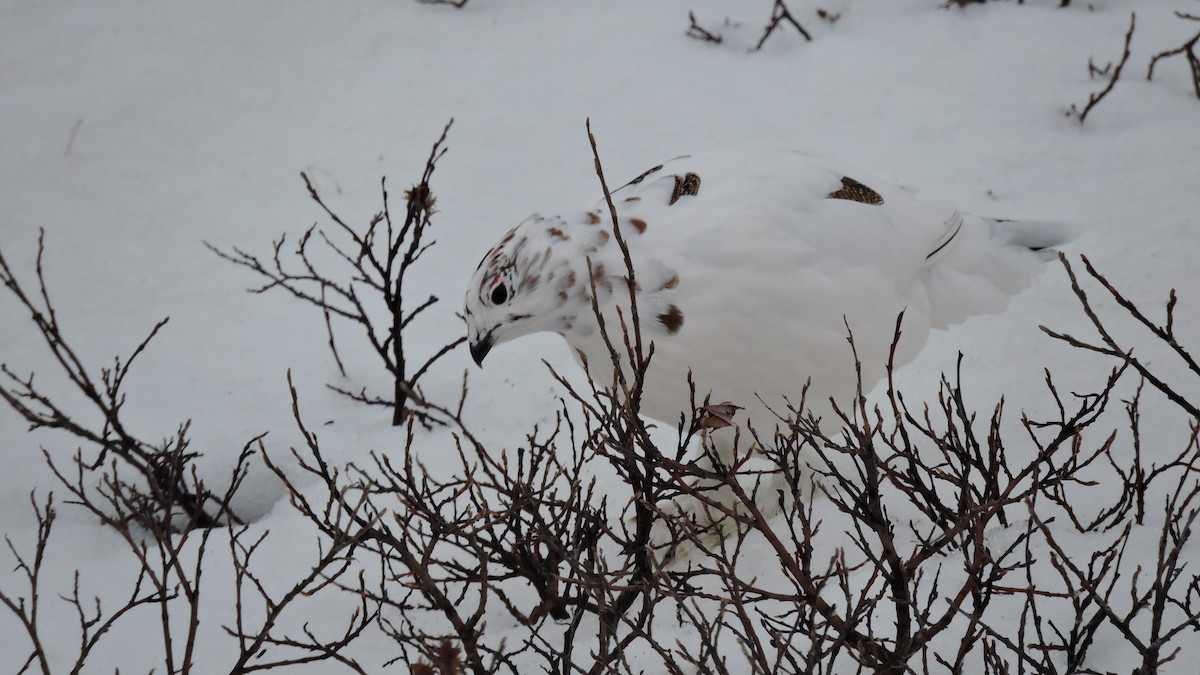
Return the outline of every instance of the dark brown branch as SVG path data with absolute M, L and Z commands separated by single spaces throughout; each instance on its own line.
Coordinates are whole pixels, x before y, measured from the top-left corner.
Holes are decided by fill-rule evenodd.
M 1134 350 L 1121 347 L 1110 334 L 1092 307 L 1085 292 L 1080 285 L 1065 255 L 1060 253 L 1059 257 L 1070 278 L 1072 289 L 1079 300 L 1085 313 L 1099 333 L 1103 344 L 1097 345 L 1080 340 L 1068 334 L 1055 332 L 1043 326 L 1039 327 L 1048 335 L 1078 348 L 1095 352 L 1120 359 L 1128 366 L 1134 368 L 1138 373 L 1172 401 L 1194 418 L 1200 418 L 1200 407 L 1193 404 L 1150 370 L 1148 366 L 1132 354 Z M 1198 370 L 1187 351 L 1176 343 L 1172 332 L 1167 331 L 1172 322 L 1161 328 L 1156 326 L 1139 311 L 1133 311 L 1134 316 L 1174 349 L 1194 373 Z M 1133 306 L 1092 268 L 1086 257 L 1082 257 L 1091 275 L 1102 283 L 1127 310 Z M 1173 299 L 1168 306 L 1168 318 L 1174 303 Z
M 798 21 L 791 13 L 783 0 L 774 0 L 771 18 L 764 30 L 764 32 L 757 44 L 751 51 L 760 51 L 771 34 L 778 28 L 781 23 L 786 22 L 793 26 L 807 41 L 811 41 L 812 37 L 809 33 Z
M 689 10 L 688 14 L 689 22 L 689 26 L 685 34 L 690 38 L 709 43 L 719 44 L 723 41 L 723 37 L 717 33 L 713 33 L 700 26 L 697 22 L 693 11 Z
M 1093 108 L 1113 90 L 1130 56 L 1130 46 L 1136 23 L 1136 13 L 1131 13 L 1129 29 L 1125 35 L 1123 53 L 1121 59 L 1112 70 L 1112 74 L 1106 86 L 1098 92 L 1089 95 L 1089 100 L 1081 111 L 1073 103 L 1070 108 L 1068 114 L 1076 117 L 1081 125 L 1085 122 L 1086 118 Z M 1096 69 L 1089 59 L 1089 74 L 1098 72 L 1103 73 L 1108 71 L 1107 67 L 1102 70 Z
M 1160 59 L 1168 58 L 1182 54 L 1185 56 L 1192 76 L 1192 84 L 1197 97 L 1200 98 L 1200 58 L 1197 54 L 1197 46 L 1200 42 L 1200 33 L 1197 34 L 1177 48 L 1164 51 L 1156 55 L 1150 60 L 1146 77 L 1148 81 L 1153 79 L 1155 66 Z M 1200 21 L 1200 17 L 1176 11 L 1176 17 L 1186 20 Z

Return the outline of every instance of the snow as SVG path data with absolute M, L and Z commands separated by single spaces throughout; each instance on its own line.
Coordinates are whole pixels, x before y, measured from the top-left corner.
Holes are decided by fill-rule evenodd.
M 127 422 L 146 438 L 166 437 L 188 418 L 204 475 L 219 482 L 246 440 L 265 431 L 272 457 L 299 443 L 284 377 L 289 368 L 331 461 L 341 463 L 400 448 L 404 438 L 378 410 L 354 405 L 324 390 L 339 377 L 327 352 L 320 315 L 281 294 L 247 295 L 254 278 L 206 251 L 203 242 L 261 253 L 285 230 L 294 236 L 322 216 L 303 192 L 302 170 L 349 223 L 364 223 L 378 208 L 379 177 L 387 174 L 394 195 L 416 178 L 432 142 L 450 116 L 456 120 L 435 178 L 437 243 L 411 281 L 414 298 L 433 292 L 443 299 L 408 336 L 418 348 L 433 349 L 460 335 L 459 300 L 479 258 L 500 234 L 532 212 L 574 211 L 599 196 L 583 124 L 590 116 L 610 181 L 633 176 L 657 162 L 697 149 L 764 140 L 833 156 L 988 215 L 1067 220 L 1086 228 L 1071 253 L 1082 252 L 1137 302 L 1156 309 L 1172 287 L 1180 294 L 1176 330 L 1185 337 L 1200 334 L 1200 282 L 1193 196 L 1200 179 L 1199 108 L 1182 58 L 1161 62 L 1152 83 L 1142 75 L 1150 55 L 1179 45 L 1197 29 L 1170 12 L 1198 10 L 1195 2 L 1095 3 L 1058 10 L 1056 1 L 999 2 L 946 11 L 937 0 L 794 0 L 789 4 L 815 37 L 811 43 L 782 26 L 760 52 L 748 54 L 769 14 L 769 3 L 473 0 L 462 10 L 401 0 L 148 1 L 6 0 L 0 17 L 0 249 L 28 281 L 39 227 L 46 230 L 46 276 L 69 339 L 95 367 L 132 348 L 162 316 L 172 317 L 128 381 Z M 1053 266 L 1001 316 L 977 318 L 933 338 L 922 356 L 897 378 L 909 397 L 934 394 L 936 380 L 962 350 L 967 393 L 985 411 L 1003 393 L 1011 410 L 1046 414 L 1053 405 L 1042 384 L 1042 367 L 1051 366 L 1066 392 L 1097 386 L 1110 363 L 1049 340 L 1037 325 L 1091 335 L 1061 270 Z M 536 336 L 506 345 L 478 372 L 462 347 L 422 381 L 431 399 L 452 400 L 468 367 L 472 386 L 466 415 L 496 448 L 518 444 L 533 426 L 552 419 L 561 391 L 540 360 L 582 382 L 558 337 Z M 123 544 L 80 510 L 62 506 L 47 571 L 43 624 L 73 630 L 75 618 L 52 594 L 66 591 L 77 567 L 85 595 L 117 596 L 135 569 Z M 41 459 L 39 445 L 65 459 L 76 442 L 57 433 L 27 433 L 23 421 L 1 408 L 0 530 L 22 551 L 31 547 L 36 527 L 26 496 L 61 490 Z M 271 532 L 264 550 L 282 584 L 306 570 L 315 536 L 287 506 L 275 477 L 256 468 L 241 494 L 257 528 Z M 13 298 L 0 293 L 0 360 L 19 372 L 34 370 L 50 394 L 73 395 Z M 156 614 L 131 618 L 104 640 L 91 669 L 148 672 L 161 657 L 138 646 L 158 629 Z M 1085 65 L 1118 59 L 1130 8 L 1139 10 L 1129 71 L 1081 127 L 1063 111 L 1102 87 Z M 1159 396 L 1146 395 L 1145 446 L 1159 459 L 1175 454 L 1186 431 L 1186 420 Z M 226 606 L 209 611 L 197 672 L 223 672 Z M 27 652 L 25 637 L 7 613 L 0 615 L 0 669 L 18 669 Z M 396 654 L 388 639 L 370 631 L 351 651 L 370 670 Z M 370 356 L 342 347 L 355 387 L 387 384 Z M 423 462 L 449 469 L 451 442 L 446 431 L 432 431 L 419 439 Z M 727 34 L 721 46 L 684 38 L 689 8 L 703 26 Z M 1149 527 L 1129 555 L 1151 558 L 1157 534 Z M 51 655 L 59 667 L 73 660 L 74 640 L 65 640 Z M 209 591 L 217 604 L 229 574 L 213 570 Z M 5 571 L 0 590 L 21 591 L 19 575 Z M 834 26 L 815 18 L 817 6 L 842 15 Z M 1130 321 L 1113 319 L 1118 335 L 1138 335 Z M 1179 387 L 1200 397 L 1200 383 L 1179 376 Z M 1168 672 L 1190 672 L 1183 657 Z M 1146 344 L 1151 361 L 1169 358 Z M 1185 552 L 1200 564 L 1195 542 Z

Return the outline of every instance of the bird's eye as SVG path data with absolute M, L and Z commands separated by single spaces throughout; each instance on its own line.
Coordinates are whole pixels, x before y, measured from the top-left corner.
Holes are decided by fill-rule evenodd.
M 505 303 L 508 298 L 508 291 L 504 284 L 498 284 L 493 290 L 491 294 L 491 299 L 493 304 L 498 305 Z

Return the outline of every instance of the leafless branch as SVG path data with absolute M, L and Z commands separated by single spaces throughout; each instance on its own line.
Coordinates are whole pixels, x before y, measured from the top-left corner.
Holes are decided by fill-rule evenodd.
M 445 142 L 453 120 L 449 121 L 430 151 L 420 180 L 405 192 L 406 214 L 402 224 L 393 224 L 386 179 L 381 180 L 382 211 L 376 214 L 361 231 L 350 226 L 325 202 L 306 174 L 301 173 L 307 192 L 334 226 L 331 234 L 311 226 L 299 239 L 289 262 L 284 256 L 285 233 L 275 242 L 269 263 L 236 247 L 227 252 L 205 243 L 215 254 L 264 278 L 266 283 L 251 292 L 259 293 L 278 288 L 321 311 L 325 324 L 329 347 L 340 372 L 346 372 L 336 346 L 333 318 L 356 326 L 393 381 L 389 397 L 348 394 L 346 387 L 330 387 L 356 401 L 382 405 L 391 409 L 393 425 L 399 426 L 412 414 L 425 426 L 439 420 L 422 410 L 425 401 L 418 388 L 418 381 L 433 364 L 467 339 L 462 336 L 446 344 L 418 367 L 406 349 L 404 335 L 411 322 L 439 300 L 433 295 L 412 305 L 404 286 L 411 269 L 435 242 L 427 238 L 436 201 L 429 184 L 438 161 L 446 152 Z M 317 241 L 348 270 L 344 275 L 325 268 L 311 244 Z M 382 307 L 388 316 L 386 323 L 380 322 L 371 308 Z
M 688 14 L 689 22 L 689 27 L 685 34 L 690 38 L 710 43 L 719 44 L 723 41 L 723 37 L 718 33 L 713 33 L 702 27 L 697 23 L 694 12 L 690 9 Z
M 760 51 L 771 34 L 779 27 L 781 23 L 786 22 L 793 26 L 807 41 L 811 41 L 813 36 L 801 25 L 791 13 L 783 0 L 774 0 L 771 18 L 764 30 L 764 32 L 757 44 L 751 51 Z
M 1196 53 L 1197 46 L 1200 41 L 1200 31 L 1197 34 L 1177 48 L 1164 51 L 1154 56 L 1149 63 L 1147 74 L 1148 81 L 1153 79 L 1155 66 L 1160 59 L 1168 58 L 1182 54 L 1185 56 L 1192 76 L 1192 82 L 1196 95 L 1200 99 L 1200 57 Z M 1176 11 L 1176 16 L 1185 20 L 1200 21 L 1200 17 Z
M 1110 93 L 1117 83 L 1122 71 L 1130 56 L 1130 46 L 1136 23 L 1136 13 L 1131 13 L 1129 29 L 1125 35 L 1123 53 L 1121 59 L 1112 70 L 1112 74 L 1106 86 L 1098 92 L 1089 95 L 1089 100 L 1081 111 L 1073 103 L 1068 111 L 1069 115 L 1076 117 L 1081 125 L 1085 122 L 1086 118 L 1093 108 Z M 1097 69 L 1089 58 L 1089 74 L 1099 73 L 1103 74 L 1108 72 L 1111 65 L 1103 69 Z

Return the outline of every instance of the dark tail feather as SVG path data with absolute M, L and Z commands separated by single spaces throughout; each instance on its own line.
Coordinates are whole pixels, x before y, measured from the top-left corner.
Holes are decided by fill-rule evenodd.
M 1025 248 L 1038 253 L 1043 260 L 1055 259 L 1058 247 L 1075 239 L 1078 234 L 1078 228 L 1070 224 L 1052 221 L 1018 220 L 990 218 L 983 219 L 990 227 L 993 238 L 1006 244 Z

